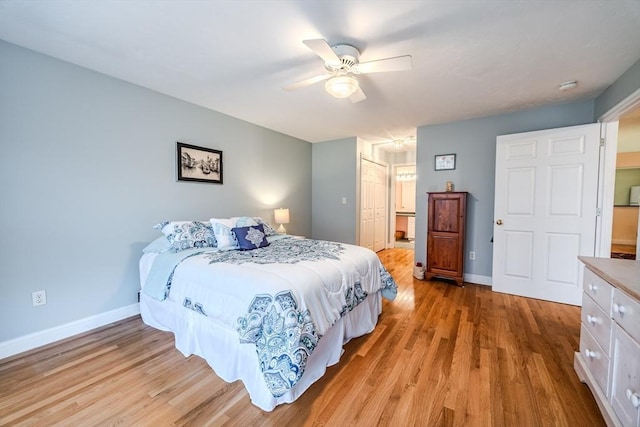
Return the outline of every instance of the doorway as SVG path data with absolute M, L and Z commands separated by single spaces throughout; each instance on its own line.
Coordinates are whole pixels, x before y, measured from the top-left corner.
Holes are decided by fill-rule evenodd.
M 619 157 L 619 153 L 635 153 L 640 156 L 640 150 L 636 148 L 640 134 L 635 133 L 640 125 L 640 89 L 638 89 L 600 117 L 598 121 L 605 124 L 605 133 L 600 136 L 605 137 L 604 158 L 600 165 L 602 171 L 600 191 L 601 195 L 598 205 L 602 213 L 601 221 L 597 231 L 596 256 L 607 258 L 618 255 L 619 248 L 614 241 L 614 212 L 615 208 L 635 209 L 629 205 L 634 201 L 630 191 L 635 185 L 616 183 L 616 177 L 618 170 L 627 169 L 625 154 Z M 626 237 L 624 245 L 629 249 L 633 244 L 633 231 L 636 235 L 635 242 L 637 260 L 637 250 L 640 246 L 640 235 L 636 227 L 632 227 L 630 233 L 631 237 Z M 629 138 L 625 135 L 628 131 L 632 134 L 631 139 L 635 138 L 636 143 L 628 146 L 626 142 Z M 623 257 L 629 257 L 633 255 L 623 253 Z M 639 168 L 629 167 L 635 171 Z M 616 232 L 616 239 L 620 238 Z M 617 198 L 615 192 L 619 192 Z M 630 189 L 624 188 L 628 185 Z
M 359 245 L 368 247 L 375 238 L 374 223 L 376 203 L 374 197 L 375 192 L 366 188 L 374 186 L 374 167 L 371 163 L 385 166 L 387 171 L 385 183 L 385 223 L 384 248 L 391 248 L 398 247 L 413 250 L 415 241 L 415 211 L 416 193 L 415 188 L 417 172 L 416 167 L 416 142 L 415 133 L 402 139 L 381 140 L 373 142 L 358 139 L 359 165 L 359 176 L 358 187 L 359 191 L 358 224 L 359 235 L 357 239 Z M 396 240 L 396 231 L 403 231 L 397 234 L 400 239 Z M 378 230 L 383 229 L 378 221 Z M 375 247 L 380 247 L 380 240 Z M 382 202 L 377 204 L 382 207 Z M 378 210 L 378 216 L 382 216 Z
M 611 258 L 637 260 L 638 244 L 638 224 L 640 213 L 640 106 L 637 106 L 630 111 L 623 114 L 618 121 L 618 133 L 616 155 L 611 245 Z
M 394 247 L 410 249 L 415 249 L 415 217 L 416 195 L 416 164 L 408 164 L 394 165 L 394 173 L 393 173 L 395 192 L 395 220 Z

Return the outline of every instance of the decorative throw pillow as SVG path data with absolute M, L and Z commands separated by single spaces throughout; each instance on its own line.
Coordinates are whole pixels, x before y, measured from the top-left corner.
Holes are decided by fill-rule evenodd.
M 236 221 L 233 219 L 223 219 L 211 218 L 210 221 L 219 249 L 227 250 L 232 249 L 239 249 L 238 242 L 235 235 L 232 230 L 236 225 Z
M 269 224 L 264 221 L 261 217 L 253 217 L 253 218 L 256 222 L 259 225 L 263 225 L 264 231 L 266 235 L 267 236 L 271 236 L 277 234 L 276 230 Z
M 171 251 L 176 252 L 191 248 L 216 247 L 217 243 L 213 230 L 210 225 L 199 221 L 165 221 L 154 226 L 155 229 L 158 229 L 165 235 L 171 246 Z
M 238 227 L 231 229 L 236 236 L 239 246 L 241 250 L 250 250 L 264 247 L 269 245 L 265 235 L 263 225 L 260 224 L 256 226 Z

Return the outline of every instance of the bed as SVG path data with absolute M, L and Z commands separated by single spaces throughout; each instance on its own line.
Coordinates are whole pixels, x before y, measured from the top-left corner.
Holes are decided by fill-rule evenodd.
M 204 358 L 220 378 L 228 382 L 242 380 L 253 404 L 266 411 L 272 411 L 277 405 L 293 402 L 325 373 L 327 367 L 339 362 L 345 342 L 371 332 L 375 327 L 382 307 L 381 298 L 393 299 L 397 291 L 396 284 L 373 251 L 358 246 L 275 234 L 272 228 L 259 218 L 238 217 L 221 220 L 161 223 L 157 227 L 166 235 L 147 246 L 139 262 L 141 287 L 140 308 L 142 319 L 149 326 L 175 334 L 175 347 L 186 356 L 194 354 Z

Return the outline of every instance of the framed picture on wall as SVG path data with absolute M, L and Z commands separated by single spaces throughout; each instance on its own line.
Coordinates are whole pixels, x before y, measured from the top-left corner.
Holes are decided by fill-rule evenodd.
M 222 151 L 177 142 L 177 177 L 178 181 L 184 181 L 199 182 L 219 184 L 223 184 L 223 166 Z
M 435 155 L 435 171 L 444 170 L 451 170 L 455 169 L 456 154 L 444 154 L 440 155 Z

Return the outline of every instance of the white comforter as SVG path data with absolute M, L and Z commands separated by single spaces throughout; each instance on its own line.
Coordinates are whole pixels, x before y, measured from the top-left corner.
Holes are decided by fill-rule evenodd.
M 157 257 L 143 291 L 158 300 L 165 297 L 199 313 L 214 322 L 218 322 L 238 331 L 241 342 L 255 342 L 265 380 L 275 397 L 291 388 L 303 374 L 307 358 L 321 337 L 342 316 L 352 309 L 369 294 L 385 290 L 382 295 L 392 299 L 395 294 L 395 285 L 374 252 L 358 246 L 306 239 L 283 239 L 272 242 L 268 247 L 247 251 L 196 250 L 183 253 L 185 259 L 178 262 L 176 254 Z

